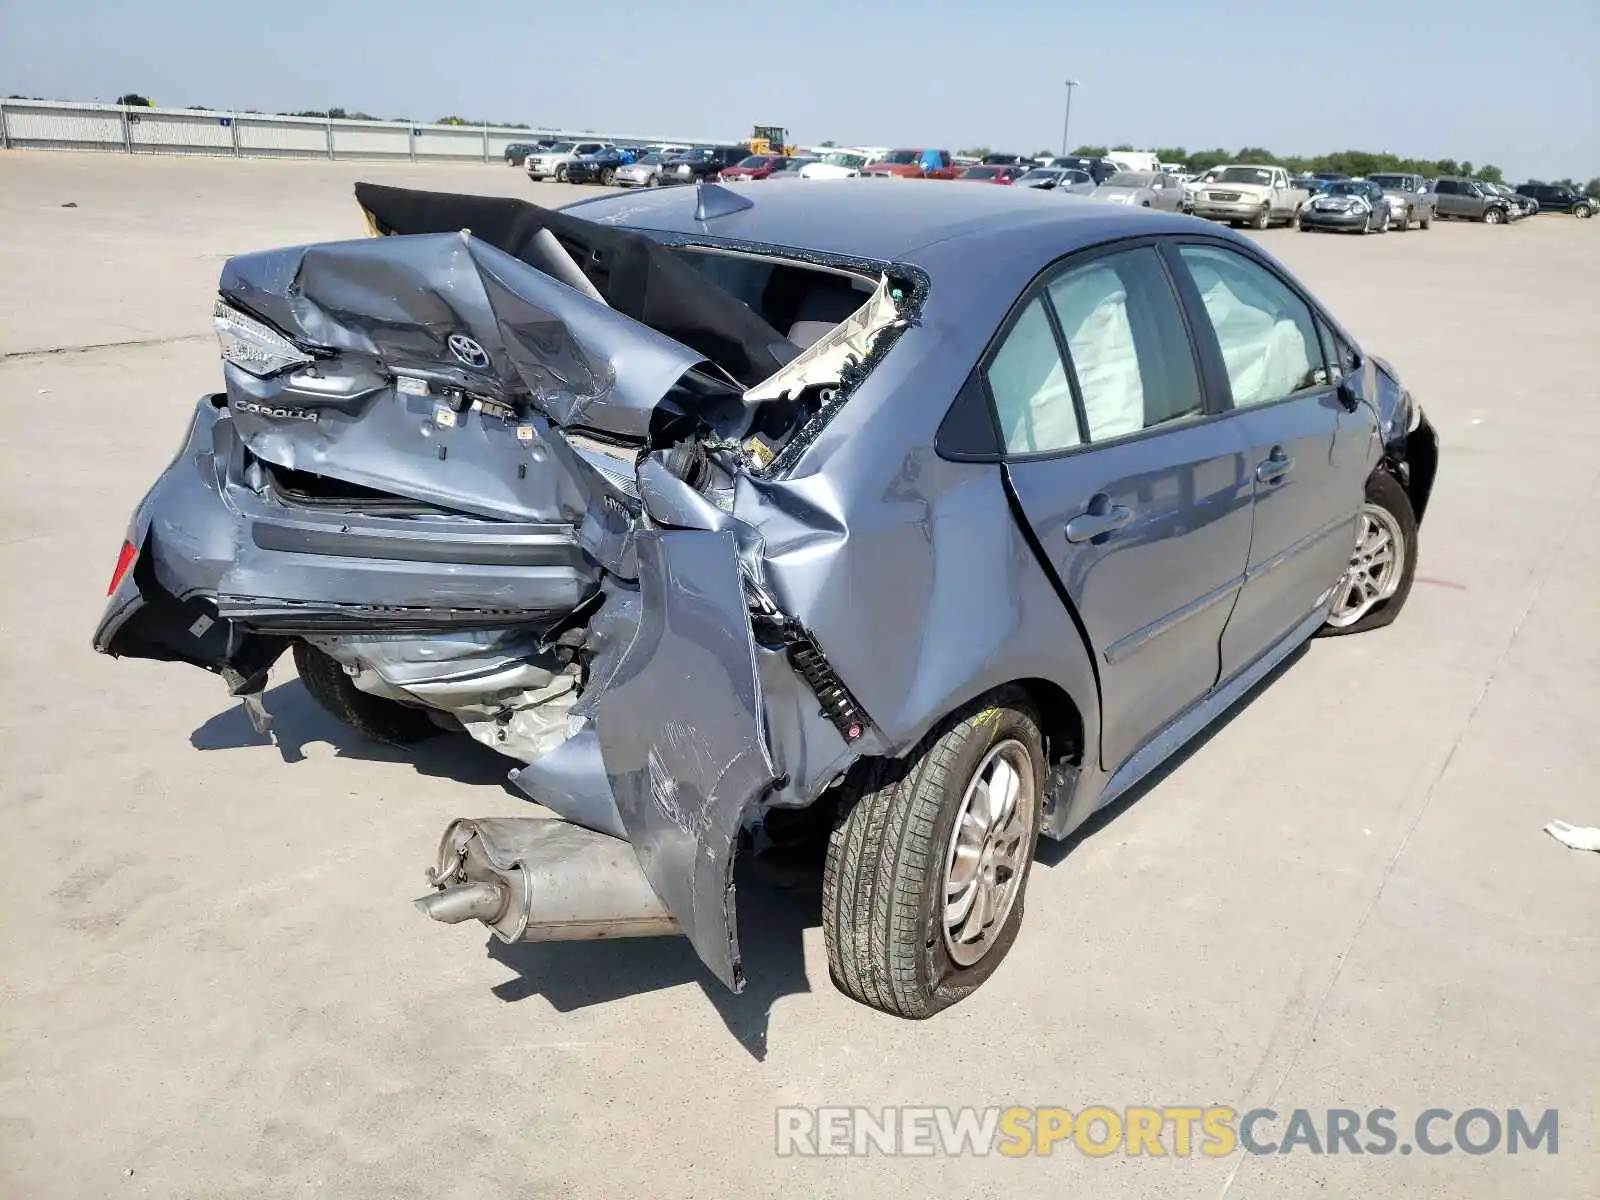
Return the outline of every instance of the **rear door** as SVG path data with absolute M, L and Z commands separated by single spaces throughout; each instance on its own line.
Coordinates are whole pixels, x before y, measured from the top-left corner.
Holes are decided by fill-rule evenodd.
M 1455 180 L 1440 180 L 1435 184 L 1436 212 L 1439 216 L 1456 217 L 1465 215 L 1461 205 L 1461 198 L 1459 194 L 1460 185 Z
M 1334 337 L 1300 293 L 1266 262 L 1233 245 L 1198 240 L 1173 243 L 1167 250 L 1182 290 L 1192 306 L 1202 358 L 1227 392 L 1235 426 L 1248 443 L 1247 467 L 1254 489 L 1254 523 L 1245 581 L 1221 641 L 1221 671 L 1224 679 L 1246 666 L 1309 618 L 1328 595 L 1348 564 L 1367 475 L 1376 447 L 1376 418 L 1365 404 L 1348 407 L 1339 387 L 1343 367 L 1326 363 L 1324 348 Z
M 1101 762 L 1112 770 L 1166 723 L 1206 693 L 1218 677 L 1219 640 L 1249 556 L 1252 487 L 1245 444 L 1234 423 L 1207 412 L 1188 331 L 1162 257 L 1151 241 L 1069 259 L 1026 292 L 984 369 L 1007 456 L 1006 472 L 1018 506 L 1059 585 L 1079 614 L 1097 660 L 1102 690 Z

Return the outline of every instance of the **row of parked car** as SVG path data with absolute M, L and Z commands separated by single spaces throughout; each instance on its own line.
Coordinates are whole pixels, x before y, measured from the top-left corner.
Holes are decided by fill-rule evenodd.
M 1134 206 L 1184 212 L 1262 230 L 1278 223 L 1303 229 L 1365 233 L 1430 228 L 1435 219 L 1463 219 L 1503 225 L 1547 209 L 1585 219 L 1595 214 L 1596 202 L 1564 186 L 1527 183 L 1517 187 L 1465 177 L 1428 178 L 1410 173 L 1376 173 L 1360 179 L 1332 171 L 1291 178 L 1283 167 L 1228 163 L 1194 176 L 1144 155 L 1132 170 L 1127 161 L 1079 156 L 1039 158 L 1000 153 L 967 160 L 941 149 L 832 148 L 815 154 L 751 153 L 749 146 L 622 146 L 596 141 L 541 143 L 507 148 L 507 163 L 525 165 L 530 179 L 644 188 L 714 179 L 727 182 L 864 177 L 941 179 L 1035 188 Z
M 1361 233 L 1430 228 L 1434 219 L 1460 219 L 1505 225 L 1546 209 L 1587 219 L 1594 214 L 1596 202 L 1563 186 L 1528 183 L 1514 189 L 1504 184 L 1471 178 L 1444 176 L 1434 179 L 1407 173 L 1374 173 L 1360 179 L 1332 171 L 1290 179 L 1282 168 L 1248 164 L 1235 164 L 1216 167 L 1185 183 L 1184 208 L 1199 216 L 1262 229 L 1281 222 L 1308 231 L 1320 229 Z

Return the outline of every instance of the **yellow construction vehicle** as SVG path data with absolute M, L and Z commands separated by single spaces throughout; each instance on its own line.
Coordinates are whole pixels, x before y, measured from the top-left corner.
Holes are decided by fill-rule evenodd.
M 756 125 L 753 129 L 753 134 L 749 142 L 749 147 L 752 154 L 770 154 L 791 155 L 795 154 L 797 147 L 788 141 L 788 132 L 784 127 Z

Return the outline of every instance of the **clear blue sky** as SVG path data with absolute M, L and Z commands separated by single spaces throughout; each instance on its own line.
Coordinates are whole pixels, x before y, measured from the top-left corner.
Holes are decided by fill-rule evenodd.
M 0 93 L 103 100 L 134 90 L 163 104 L 286 110 L 333 106 L 425 120 L 449 114 L 639 133 L 699 137 L 747 136 L 754 122 L 784 124 L 799 141 L 994 147 L 1029 152 L 1060 143 L 1065 78 L 1080 79 L 1072 111 L 1072 142 L 1200 147 L 1258 145 L 1286 154 L 1353 148 L 1499 164 L 1509 178 L 1600 175 L 1595 69 L 1600 59 L 1600 0 L 1327 0 L 1309 7 L 1300 0 L 1116 0 L 1088 5 L 1021 0 L 855 0 L 572 0 L 456 0 L 452 3 L 358 0 L 0 0 Z

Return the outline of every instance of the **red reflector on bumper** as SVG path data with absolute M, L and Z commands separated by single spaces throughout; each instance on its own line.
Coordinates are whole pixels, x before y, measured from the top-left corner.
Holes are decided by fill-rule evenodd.
M 108 598 L 116 592 L 126 573 L 133 563 L 138 553 L 137 548 L 132 543 L 124 542 L 120 550 L 107 593 Z

